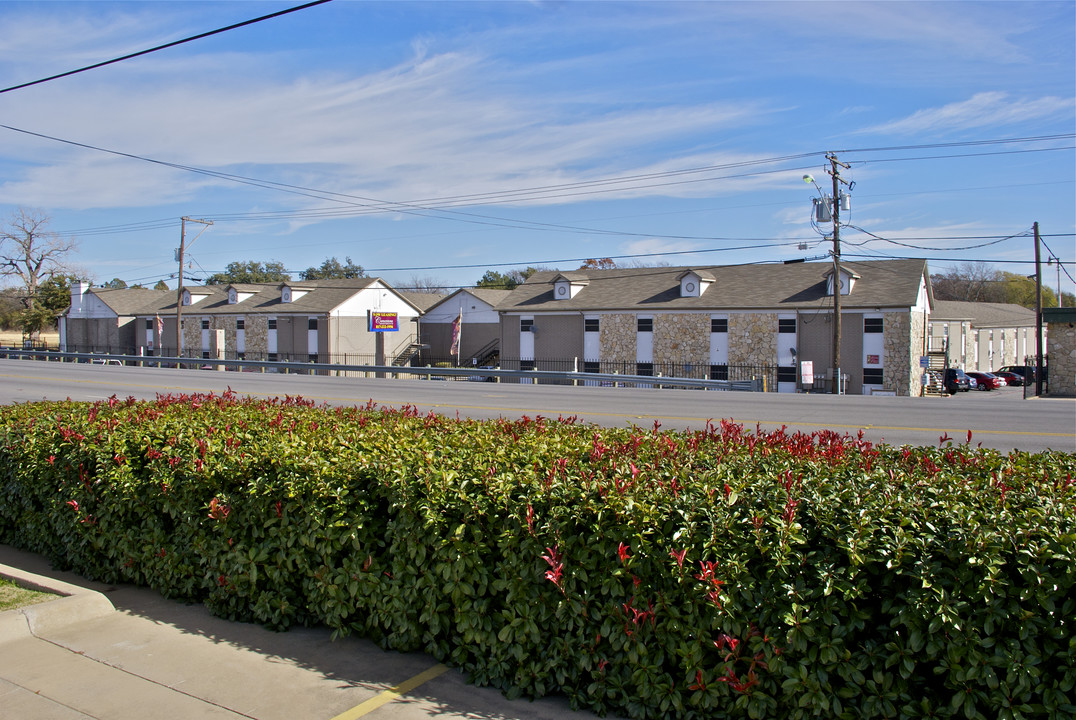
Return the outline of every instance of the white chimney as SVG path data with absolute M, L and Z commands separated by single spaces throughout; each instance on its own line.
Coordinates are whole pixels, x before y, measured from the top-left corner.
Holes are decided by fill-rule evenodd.
M 82 314 L 83 310 L 83 298 L 85 294 L 91 286 L 90 283 L 82 281 L 73 281 L 71 284 L 71 305 L 67 316 L 78 316 Z

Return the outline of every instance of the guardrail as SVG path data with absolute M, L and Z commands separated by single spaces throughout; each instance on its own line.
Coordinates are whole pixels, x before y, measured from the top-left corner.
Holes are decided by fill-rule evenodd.
M 217 370 L 249 368 L 287 373 L 338 374 L 342 372 L 372 374 L 376 377 L 410 375 L 428 379 L 454 378 L 475 381 L 522 381 L 526 380 L 619 387 L 637 387 L 671 389 L 678 388 L 760 392 L 765 390 L 764 381 L 760 379 L 734 381 L 618 374 L 531 370 L 504 370 L 497 368 L 467 368 L 413 367 L 274 361 L 154 356 L 139 356 L 119 354 L 25 350 L 17 348 L 0 348 L 0 358 L 26 359 L 158 367 L 184 367 Z

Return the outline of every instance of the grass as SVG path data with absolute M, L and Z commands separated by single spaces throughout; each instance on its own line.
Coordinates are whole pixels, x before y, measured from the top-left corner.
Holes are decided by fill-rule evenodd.
M 57 596 L 50 593 L 37 591 L 24 588 L 10 580 L 0 577 L 0 612 L 6 611 L 52 600 Z
M 11 347 L 17 347 L 21 346 L 24 336 L 19 330 L 0 330 L 0 346 Z M 42 332 L 40 336 L 40 340 L 48 342 L 50 348 L 58 347 L 59 341 L 59 334 L 54 330 Z

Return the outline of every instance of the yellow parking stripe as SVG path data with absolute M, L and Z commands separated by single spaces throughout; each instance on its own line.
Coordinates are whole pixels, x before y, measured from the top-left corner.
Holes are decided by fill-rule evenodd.
M 331 720 L 355 720 L 402 696 L 419 686 L 439 676 L 449 669 L 442 664 L 438 664 L 392 688 L 336 716 Z

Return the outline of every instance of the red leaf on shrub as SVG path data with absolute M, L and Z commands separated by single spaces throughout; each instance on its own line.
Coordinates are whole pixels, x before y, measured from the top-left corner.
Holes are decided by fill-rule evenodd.
M 79 509 L 79 505 L 77 501 L 73 500 L 66 502 L 66 504 L 73 508 L 77 513 Z
M 552 548 L 546 547 L 547 555 L 540 556 L 550 565 L 551 570 L 545 572 L 545 577 L 556 585 L 561 592 L 565 592 L 561 584 L 563 564 L 559 550 L 559 546 Z
M 678 562 L 678 566 L 682 568 L 684 559 L 686 555 L 687 549 L 686 547 L 678 552 L 675 550 L 670 550 L 670 555 Z
M 628 552 L 628 547 L 623 542 L 619 542 L 618 551 L 619 560 L 621 564 L 625 564 L 630 557 L 630 555 Z

